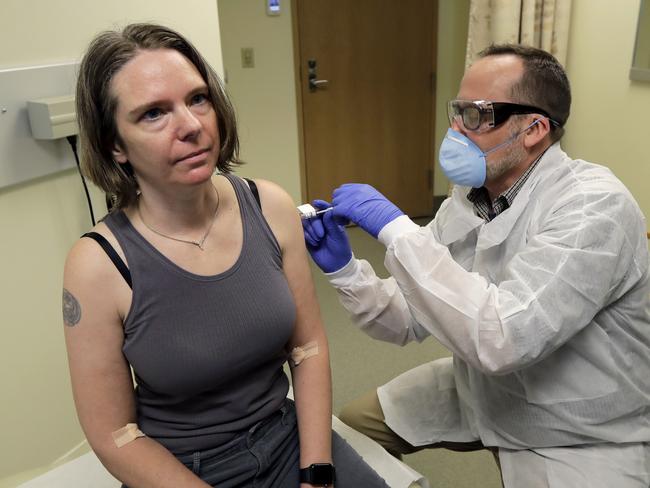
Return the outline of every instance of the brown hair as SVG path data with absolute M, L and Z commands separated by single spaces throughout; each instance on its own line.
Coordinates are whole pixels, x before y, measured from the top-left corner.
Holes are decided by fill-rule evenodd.
M 114 117 L 117 101 L 111 92 L 111 82 L 116 73 L 142 49 L 173 49 L 185 56 L 196 68 L 208 87 L 209 97 L 216 112 L 220 141 L 220 149 L 216 168 L 223 173 L 229 173 L 234 165 L 242 164 L 238 158 L 239 146 L 234 109 L 218 76 L 192 44 L 177 32 L 160 25 L 139 23 L 127 25 L 122 31 L 106 31 L 97 35 L 91 43 L 81 63 L 76 90 L 76 108 L 79 127 L 81 162 L 82 168 L 87 177 L 108 194 L 112 196 L 116 208 L 123 208 L 133 203 L 137 197 L 138 186 L 129 163 L 119 164 L 114 161 L 112 152 L 116 143 L 121 144 Z
M 511 96 L 519 103 L 535 106 L 547 112 L 558 125 L 551 123 L 551 139 L 554 143 L 564 135 L 564 128 L 570 112 L 571 98 L 570 85 L 565 70 L 559 62 L 552 54 L 537 48 L 516 44 L 492 44 L 478 54 L 480 58 L 502 55 L 514 55 L 523 60 L 524 72 L 519 82 L 511 86 Z

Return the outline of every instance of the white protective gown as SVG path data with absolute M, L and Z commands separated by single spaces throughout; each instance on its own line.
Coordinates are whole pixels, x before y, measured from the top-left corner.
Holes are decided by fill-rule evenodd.
M 431 223 L 421 228 L 404 216 L 385 227 L 379 237 L 387 246 L 385 265 L 393 277 L 380 280 L 367 262 L 353 259 L 344 269 L 329 275 L 344 305 L 361 329 L 374 338 L 401 344 L 433 336 L 453 352 L 453 357 L 435 361 L 406 372 L 377 390 L 388 426 L 413 445 L 425 445 L 441 441 L 469 441 L 481 438 L 485 445 L 514 450 L 604 443 L 650 442 L 650 325 L 648 299 L 650 289 L 645 219 L 629 191 L 607 168 L 567 157 L 558 142 L 549 148 L 514 200 L 511 207 L 488 223 L 475 215 L 472 203 L 465 198 L 470 189 L 456 186 Z

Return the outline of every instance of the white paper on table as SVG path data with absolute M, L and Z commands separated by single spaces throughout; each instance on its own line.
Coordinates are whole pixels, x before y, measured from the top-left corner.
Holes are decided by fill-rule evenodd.
M 392 488 L 406 488 L 417 486 L 424 488 L 430 488 L 428 480 L 409 466 L 391 455 L 382 447 L 376 442 L 365 435 L 351 428 L 334 416 L 333 415 L 332 420 L 333 429 L 351 445 L 358 453 L 386 482 Z
M 119 481 L 112 477 L 99 461 L 95 454 L 91 451 L 75 459 L 53 469 L 40 476 L 18 486 L 17 488 L 118 488 L 122 485 Z

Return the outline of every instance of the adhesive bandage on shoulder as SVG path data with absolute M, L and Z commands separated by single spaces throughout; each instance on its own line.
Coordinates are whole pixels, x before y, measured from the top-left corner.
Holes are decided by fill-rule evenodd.
M 146 436 L 143 432 L 139 430 L 137 423 L 128 423 L 127 425 L 111 433 L 117 447 L 119 448 L 131 442 L 140 437 L 144 437 Z
M 312 341 L 301 346 L 297 346 L 293 348 L 290 354 L 289 361 L 291 367 L 297 366 L 306 359 L 319 354 L 318 342 Z

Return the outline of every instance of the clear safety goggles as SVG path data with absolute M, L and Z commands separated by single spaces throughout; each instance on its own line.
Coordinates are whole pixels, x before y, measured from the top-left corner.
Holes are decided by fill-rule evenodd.
M 450 126 L 455 121 L 460 124 L 467 130 L 478 133 L 487 131 L 498 126 L 507 121 L 510 116 L 516 114 L 539 114 L 549 119 L 553 125 L 559 126 L 559 124 L 550 117 L 546 111 L 533 106 L 519 104 L 506 102 L 495 102 L 483 100 L 450 100 L 447 107 Z

